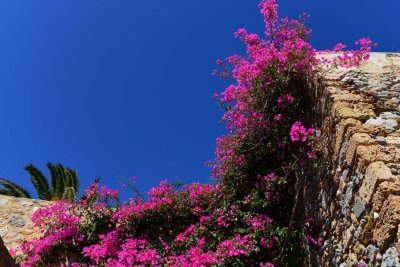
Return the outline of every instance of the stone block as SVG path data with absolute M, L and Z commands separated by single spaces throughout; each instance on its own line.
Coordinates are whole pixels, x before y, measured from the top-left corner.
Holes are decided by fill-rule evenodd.
M 396 146 L 396 147 L 400 147 L 400 137 L 389 136 L 385 138 L 386 143 L 389 145 Z
M 372 207 L 374 211 L 380 211 L 384 201 L 390 196 L 388 195 L 400 195 L 400 181 L 390 182 L 387 181 L 380 183 L 372 199 Z
M 357 218 L 358 220 L 364 214 L 366 207 L 365 209 L 365 205 L 362 199 L 358 197 L 353 206 L 353 211 L 355 215 Z
M 331 97 L 335 102 L 341 101 L 346 102 L 354 102 L 356 103 L 362 101 L 363 99 L 361 95 L 348 93 L 342 94 L 338 93 L 336 94 L 332 94 Z
M 358 146 L 363 145 L 372 145 L 376 143 L 376 142 L 377 141 L 370 137 L 370 135 L 366 133 L 356 133 L 351 136 L 351 137 L 349 141 L 346 153 L 346 161 L 349 166 L 352 162 Z
M 382 262 L 381 267 L 400 267 L 399 254 L 395 247 L 390 247 L 392 248 L 387 249 L 385 253 L 382 258 Z
M 382 162 L 378 161 L 370 164 L 367 168 L 366 173 L 361 186 L 359 190 L 359 195 L 363 201 L 367 204 L 369 204 L 379 184 L 385 181 L 394 181 L 390 169 Z
M 347 184 L 347 188 L 345 194 L 342 195 L 342 198 L 339 203 L 340 205 L 341 213 L 343 216 L 346 221 L 348 219 L 346 219 L 349 215 L 349 206 L 353 198 L 354 192 L 353 193 L 354 188 L 354 184 L 355 183 L 351 182 Z
M 379 249 L 375 246 L 371 244 L 367 246 L 364 251 L 364 256 L 365 254 L 368 258 L 370 262 L 374 262 L 375 260 L 376 255 L 379 251 Z
M 366 108 L 364 109 L 358 108 L 354 108 L 343 106 L 340 107 L 338 107 L 336 111 L 336 114 L 339 118 L 344 119 L 353 118 L 358 120 L 362 120 L 364 121 L 370 118 L 376 117 L 375 116 L 374 110 Z
M 357 120 L 350 118 L 349 119 L 343 120 L 339 122 L 338 127 L 336 132 L 335 151 L 335 157 L 337 158 L 345 136 L 347 129 L 350 127 L 361 125 L 361 122 Z
M 8 221 L 9 224 L 17 227 L 21 227 L 25 226 L 25 220 L 23 218 L 14 216 Z
M 373 234 L 373 238 L 380 249 L 382 251 L 386 250 L 389 246 L 392 241 L 393 243 L 397 236 L 397 232 L 400 221 L 400 196 L 390 195 L 383 205 L 380 214 L 380 216 L 376 224 L 375 230 Z
M 380 118 L 385 119 L 392 119 L 398 121 L 400 121 L 400 117 L 399 115 L 392 112 L 382 112 L 379 116 Z
M 363 245 L 359 242 L 357 241 L 353 247 L 352 250 L 355 254 L 360 255 L 362 254 L 365 249 L 364 245 Z
M 400 149 L 393 146 L 386 146 L 376 145 L 364 146 L 362 145 L 357 148 L 357 153 L 356 151 L 358 161 L 357 163 L 359 168 L 365 167 L 371 163 L 377 161 L 381 161 L 386 163 L 395 162 L 400 162 Z
M 398 128 L 398 124 L 396 120 L 390 119 L 386 119 L 379 118 L 375 119 L 368 119 L 365 124 L 367 125 L 371 125 L 383 127 L 389 130 L 391 130 L 393 131 Z
M 352 253 L 351 252 L 348 256 L 347 260 L 346 261 L 346 265 L 344 266 L 357 266 L 358 261 L 357 256 L 356 254 Z

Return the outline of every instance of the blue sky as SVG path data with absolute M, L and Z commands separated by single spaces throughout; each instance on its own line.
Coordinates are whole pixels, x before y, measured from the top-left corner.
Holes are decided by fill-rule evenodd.
M 204 162 L 214 157 L 215 139 L 223 133 L 223 126 L 218 123 L 221 113 L 211 97 L 213 93 L 222 91 L 226 83 L 210 76 L 217 58 L 243 52 L 243 45 L 232 37 L 237 28 L 244 27 L 251 32 L 263 33 L 263 22 L 255 0 L 158 0 L 148 1 L 126 0 L 86 0 L 60 1 L 4 0 L 0 3 L 0 143 L 0 176 L 14 180 L 34 192 L 22 167 L 30 161 L 44 171 L 47 161 L 58 162 L 78 170 L 83 190 L 100 175 L 103 183 L 114 188 L 119 188 L 117 177 L 136 177 L 136 186 L 144 192 L 164 178 L 172 180 L 177 177 L 188 183 L 195 181 L 209 182 L 210 170 L 204 166 Z M 301 0 L 297 1 L 278 1 L 280 15 L 294 17 L 303 12 L 312 14 L 308 25 L 313 29 L 313 45 L 319 49 L 330 48 L 338 42 L 350 44 L 360 37 L 369 36 L 380 45 L 375 51 L 400 51 L 400 2 L 396 0 L 372 1 L 312 1 Z M 122 196 L 125 200 L 131 193 L 123 190 Z

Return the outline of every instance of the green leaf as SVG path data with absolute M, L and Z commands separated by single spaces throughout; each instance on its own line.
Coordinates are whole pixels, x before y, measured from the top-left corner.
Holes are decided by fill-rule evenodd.
M 28 191 L 21 186 L 17 184 L 6 178 L 1 177 L 0 180 L 0 185 L 4 187 L 5 189 L 6 190 L 2 192 L 6 193 L 7 191 L 7 195 L 11 195 L 17 197 L 31 198 L 31 197 Z
M 47 167 L 49 170 L 51 175 L 52 191 L 52 196 L 55 197 L 61 197 L 64 191 L 64 181 L 62 177 L 59 172 L 59 168 L 57 164 L 54 164 L 50 162 L 48 164 L 47 162 Z
M 51 200 L 52 198 L 52 191 L 46 178 L 41 171 L 32 164 L 27 164 L 24 168 L 29 174 L 30 175 L 30 179 L 36 190 L 40 199 L 45 200 Z
M 68 174 L 71 178 L 71 183 L 70 187 L 71 185 L 75 190 L 76 194 L 79 190 L 79 181 L 78 177 L 77 170 L 73 170 L 69 168 L 66 168 L 66 170 Z
M 66 187 L 62 196 L 62 199 L 65 200 L 69 200 L 74 201 L 76 198 L 76 193 L 74 188 L 72 187 Z
M 19 196 L 15 196 L 13 192 L 6 189 L 0 189 L 0 195 L 14 196 L 17 197 Z

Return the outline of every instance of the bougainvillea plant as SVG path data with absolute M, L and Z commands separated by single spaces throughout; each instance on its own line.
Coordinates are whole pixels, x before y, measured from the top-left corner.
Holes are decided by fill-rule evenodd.
M 303 14 L 299 20 L 278 19 L 276 0 L 263 0 L 259 6 L 266 25 L 265 39 L 240 28 L 235 34 L 248 48 L 245 56 L 234 55 L 217 62 L 221 70 L 213 72 L 234 81 L 223 92 L 214 95 L 225 111 L 223 116 L 227 129 L 227 134 L 217 139 L 216 159 L 210 163 L 215 184 L 176 185 L 163 181 L 148 193 L 148 200 L 137 197 L 122 205 L 118 199 L 118 192 L 105 187 L 99 188 L 98 182 L 94 183 L 78 202 L 57 202 L 37 211 L 33 217 L 33 222 L 41 231 L 42 237 L 22 243 L 15 253 L 22 266 L 183 266 L 299 266 L 302 262 L 307 248 L 320 245 L 319 237 L 306 234 L 311 221 L 299 212 L 301 189 L 304 185 L 320 152 L 316 130 L 311 128 L 306 114 L 308 102 L 307 91 L 309 82 L 315 78 L 321 65 L 352 67 L 367 59 L 373 42 L 368 38 L 359 39 L 360 49 L 341 53 L 329 58 L 314 49 L 308 42 L 311 31 L 303 24 L 307 16 Z M 346 47 L 339 43 L 332 51 L 337 53 Z

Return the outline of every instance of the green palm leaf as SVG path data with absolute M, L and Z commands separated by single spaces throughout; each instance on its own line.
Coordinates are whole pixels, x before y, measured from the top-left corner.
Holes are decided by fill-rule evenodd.
M 63 171 L 62 167 L 60 167 L 60 164 L 54 164 L 49 162 L 48 164 L 47 162 L 47 167 L 49 170 L 51 175 L 52 191 L 52 197 L 57 197 L 61 198 L 64 191 L 65 183 Z
M 0 189 L 0 195 L 14 196 L 17 197 L 19 196 L 15 196 L 14 193 L 6 189 Z
M 7 195 L 10 195 L 18 197 L 31 198 L 31 197 L 28 191 L 21 186 L 17 184 L 6 178 L 1 177 L 0 180 L 0 184 L 4 189 L 4 190 L 8 192 Z
M 38 194 L 39 198 L 39 199 L 46 200 L 51 200 L 52 198 L 52 191 L 46 178 L 41 171 L 32 164 L 27 164 L 24 168 L 29 174 L 30 175 L 30 179 L 34 186 Z
M 77 172 L 76 170 L 73 170 L 69 168 L 66 168 L 66 173 L 70 180 L 70 184 L 67 186 L 70 186 L 74 188 L 75 192 L 78 192 L 79 190 L 79 181 L 78 177 Z
M 74 201 L 76 198 L 76 193 L 74 188 L 72 187 L 66 187 L 62 197 L 63 200 L 69 200 Z
M 73 182 L 72 181 L 72 176 L 67 169 L 64 169 L 63 172 L 64 172 L 65 180 L 65 187 L 72 187 Z

